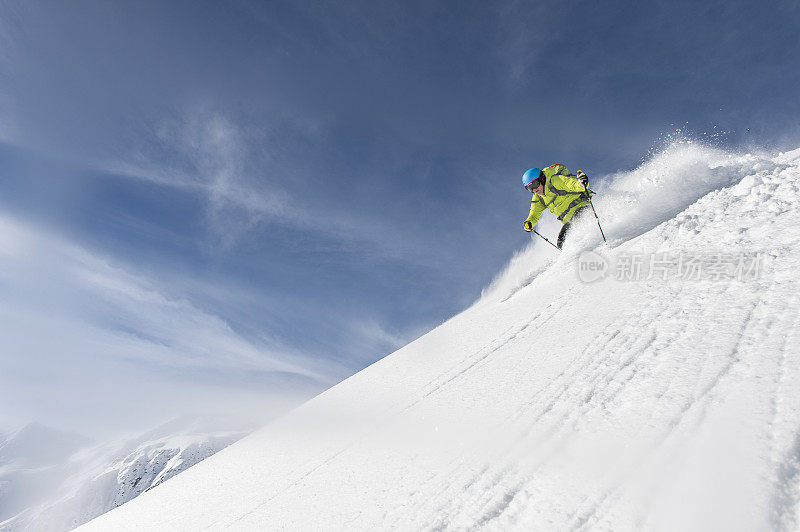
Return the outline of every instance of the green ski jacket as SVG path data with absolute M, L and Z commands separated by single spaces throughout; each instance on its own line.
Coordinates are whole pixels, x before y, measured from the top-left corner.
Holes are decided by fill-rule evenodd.
M 537 224 L 542 213 L 547 208 L 564 224 L 568 223 L 572 218 L 577 208 L 588 204 L 589 197 L 584 187 L 576 177 L 563 164 L 555 164 L 542 170 L 546 177 L 543 195 L 533 194 L 529 216 L 526 221 L 530 221 L 533 226 Z

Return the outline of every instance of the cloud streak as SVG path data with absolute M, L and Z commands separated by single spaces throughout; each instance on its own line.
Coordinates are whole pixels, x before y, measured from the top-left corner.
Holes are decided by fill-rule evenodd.
M 102 171 L 184 190 L 190 194 L 202 194 L 206 203 L 206 217 L 215 245 L 222 244 L 222 249 L 227 249 L 248 232 L 271 225 L 284 226 L 338 242 L 341 250 L 356 250 L 366 260 L 398 260 L 411 265 L 430 267 L 436 255 L 427 241 L 418 234 L 412 234 L 388 220 L 351 209 L 347 205 L 335 203 L 308 190 L 309 185 L 297 181 L 297 171 L 287 162 L 272 156 L 270 143 L 282 134 L 280 130 L 250 132 L 209 105 L 195 105 L 184 110 L 179 119 L 163 120 L 153 126 L 153 135 L 144 145 L 117 160 L 100 163 Z M 314 166 L 313 155 L 309 154 L 307 164 Z M 312 144 L 320 142 L 320 137 L 305 141 Z M 304 134 L 315 135 L 301 125 Z M 300 201 L 304 193 L 309 199 Z
M 253 342 L 239 335 L 222 319 L 195 306 L 187 300 L 164 295 L 154 283 L 143 276 L 134 274 L 83 248 L 4 216 L 0 220 L 0 258 L 2 262 L 3 296 L 13 302 L 16 309 L 28 307 L 30 313 L 54 314 L 76 319 L 103 332 L 97 356 L 121 357 L 157 365 L 181 367 L 190 366 L 212 369 L 236 368 L 267 372 L 282 372 L 322 381 L 327 379 L 324 368 L 313 369 L 314 364 L 289 347 L 274 341 Z

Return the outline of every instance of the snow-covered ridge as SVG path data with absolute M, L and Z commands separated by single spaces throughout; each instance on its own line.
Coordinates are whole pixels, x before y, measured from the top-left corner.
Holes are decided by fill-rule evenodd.
M 242 432 L 211 433 L 185 420 L 165 425 L 132 439 L 98 445 L 80 437 L 33 424 L 8 437 L 0 446 L 0 484 L 5 484 L 6 492 L 0 491 L 0 499 L 6 520 L 0 523 L 0 530 L 7 532 L 20 530 L 53 531 L 69 530 L 134 498 L 241 438 Z
M 584 221 L 561 255 L 534 243 L 517 257 L 478 303 L 434 330 L 262 429 L 126 504 L 85 525 L 83 530 L 310 529 L 354 530 L 483 529 L 724 530 L 796 529 L 800 523 L 800 264 L 800 150 L 774 157 L 732 154 L 679 142 L 635 171 L 607 178 L 595 202 L 611 242 L 602 246 L 593 217 Z M 756 276 L 711 278 L 676 275 L 618 279 L 613 274 L 589 283 L 578 278 L 579 256 L 588 250 L 612 262 L 630 254 L 757 255 L 762 262 Z

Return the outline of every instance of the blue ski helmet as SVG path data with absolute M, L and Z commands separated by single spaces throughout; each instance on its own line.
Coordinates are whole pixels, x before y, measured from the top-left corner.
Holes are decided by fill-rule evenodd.
M 525 172 L 522 177 L 522 181 L 523 187 L 527 187 L 529 184 L 540 176 L 542 172 L 542 170 L 538 168 L 531 168 Z

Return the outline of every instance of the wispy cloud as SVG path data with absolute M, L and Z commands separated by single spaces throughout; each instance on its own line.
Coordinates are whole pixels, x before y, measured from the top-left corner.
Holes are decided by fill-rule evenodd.
M 4 300 L 3 311 L 18 316 L 12 322 L 19 324 L 20 316 L 26 315 L 33 331 L 39 319 L 42 324 L 39 334 L 52 334 L 53 329 L 45 324 L 61 323 L 59 329 L 80 328 L 87 335 L 80 341 L 86 350 L 81 358 L 120 359 L 157 367 L 163 367 L 288 373 L 319 382 L 330 382 L 330 369 L 308 359 L 290 347 L 266 338 L 257 342 L 237 334 L 224 319 L 197 307 L 186 299 L 165 295 L 153 281 L 69 242 L 4 216 L 0 219 L 0 297 Z M 7 319 L 0 323 L 4 339 L 18 337 Z M 20 347 L 6 344 L 3 349 L 7 356 Z M 26 356 L 37 356 L 32 352 Z
M 184 110 L 178 118 L 164 118 L 152 126 L 151 136 L 145 138 L 140 146 L 114 160 L 98 163 L 101 170 L 184 190 L 191 194 L 200 194 L 205 198 L 208 227 L 215 238 L 214 245 L 222 244 L 222 250 L 235 243 L 248 232 L 271 224 L 281 225 L 323 237 L 337 243 L 341 249 L 356 252 L 367 260 L 398 260 L 411 265 L 430 266 L 435 255 L 429 243 L 417 233 L 412 233 L 381 217 L 353 210 L 348 206 L 320 199 L 318 194 L 302 199 L 304 185 L 295 183 L 297 171 L 288 162 L 272 156 L 272 150 L 280 151 L 269 142 L 280 138 L 282 131 L 250 131 L 210 105 L 194 105 Z M 315 135 L 314 127 L 301 123 L 299 127 L 304 135 Z M 314 166 L 314 153 L 307 153 L 305 164 Z M 310 138 L 307 143 L 323 142 L 321 138 Z
M 240 129 L 222 114 L 202 105 L 196 105 L 186 110 L 177 117 L 163 118 L 148 128 L 138 145 L 113 160 L 99 163 L 102 170 L 202 194 L 205 198 L 210 229 L 223 244 L 229 244 L 259 223 L 269 220 L 293 218 L 286 193 L 278 188 L 265 185 L 248 172 L 249 145 Z

